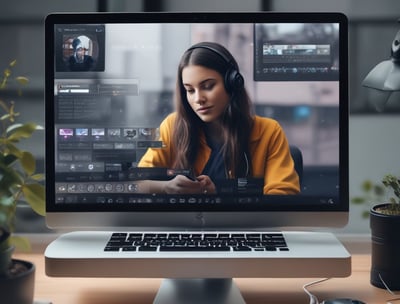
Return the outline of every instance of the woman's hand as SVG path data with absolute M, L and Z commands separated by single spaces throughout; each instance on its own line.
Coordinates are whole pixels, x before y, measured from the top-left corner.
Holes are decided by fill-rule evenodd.
M 210 178 L 205 175 L 201 175 L 197 177 L 194 181 L 183 175 L 178 175 L 166 183 L 164 188 L 164 192 L 168 194 L 199 194 L 216 193 L 216 188 L 214 184 Z
M 201 190 L 202 189 L 201 193 L 205 194 L 209 193 L 210 194 L 216 194 L 216 187 L 212 180 L 211 180 L 209 176 L 205 175 L 201 175 L 197 177 L 197 179 L 200 183 L 202 186 Z

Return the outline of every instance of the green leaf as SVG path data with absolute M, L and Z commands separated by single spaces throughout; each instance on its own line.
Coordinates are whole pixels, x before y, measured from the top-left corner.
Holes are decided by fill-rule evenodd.
M 45 175 L 41 173 L 37 174 L 35 174 L 30 177 L 31 179 L 40 182 L 38 181 L 43 181 L 45 179 Z
M 22 151 L 15 145 L 8 141 L 6 144 L 7 149 L 9 154 L 7 155 L 12 155 L 17 158 L 20 158 L 22 155 Z
M 371 191 L 371 190 L 373 186 L 373 184 L 371 180 L 365 180 L 361 185 L 361 187 L 362 191 L 367 192 Z
M 27 151 L 23 151 L 20 160 L 22 166 L 25 172 L 30 176 L 35 173 L 36 167 L 36 161 L 34 157 L 31 153 Z
M 30 80 L 26 77 L 22 76 L 19 76 L 15 78 L 18 83 L 22 85 L 26 85 L 29 81 Z
M 33 133 L 37 128 L 36 124 L 32 123 L 27 123 L 25 124 L 11 127 L 7 129 L 7 133 L 11 133 L 8 138 L 13 141 L 17 141 L 23 138 L 30 138 Z
M 11 115 L 7 113 L 8 114 L 5 114 L 2 116 L 0 118 L 1 121 L 8 120 L 10 119 Z
M 1 226 L 4 226 L 8 224 L 8 219 L 7 214 L 4 213 L 6 212 L 1 211 L 2 208 L 1 209 L 1 205 L 0 204 L 0 209 L 1 213 L 0 211 L 0 235 L 2 235 L 4 233 L 1 228 Z M 1 241 L 1 236 L 0 238 L 0 243 Z
M 22 183 L 22 179 L 18 172 L 12 168 L 8 167 L 4 167 L 0 165 L 0 167 L 2 171 L 2 177 L 0 180 L 0 193 L 9 193 L 12 187 L 13 187 Z
M 6 68 L 3 73 L 4 77 L 4 78 L 8 78 L 11 74 L 11 70 L 7 68 Z
M 362 197 L 355 197 L 351 199 L 351 202 L 355 204 L 361 204 L 365 203 L 366 200 Z
M 4 194 L 0 196 L 0 205 L 2 206 L 6 206 L 6 207 L 10 206 L 14 204 L 14 197 L 12 195 L 8 196 L 7 196 Z
M 365 210 L 365 211 L 362 212 L 362 218 L 368 218 L 370 213 L 370 212 Z
M 43 185 L 39 184 L 26 184 L 22 186 L 22 191 L 24 195 L 24 197 L 26 201 L 37 214 L 44 216 L 45 214 L 45 189 Z
M 11 245 L 16 246 L 14 247 L 22 251 L 30 251 L 31 249 L 31 245 L 28 239 L 25 237 L 17 236 L 13 235 L 10 237 L 10 241 Z

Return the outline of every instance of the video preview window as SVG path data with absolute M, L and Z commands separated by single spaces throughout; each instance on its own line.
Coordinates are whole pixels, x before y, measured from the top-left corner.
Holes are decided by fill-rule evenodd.
M 255 24 L 254 73 L 254 81 L 331 81 L 338 80 L 339 64 L 338 40 L 339 32 L 338 24 L 314 23 L 299 24 L 283 23 L 278 24 Z
M 56 56 L 56 72 L 85 72 L 96 71 L 94 72 L 104 71 L 105 51 L 105 29 L 104 25 L 58 25 L 56 28 L 56 48 L 55 52 Z

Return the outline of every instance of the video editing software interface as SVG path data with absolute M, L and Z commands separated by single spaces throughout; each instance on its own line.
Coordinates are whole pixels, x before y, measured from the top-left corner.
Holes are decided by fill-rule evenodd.
M 148 148 L 158 149 L 166 145 L 159 138 L 159 125 L 167 115 L 174 111 L 174 93 L 178 63 L 184 51 L 198 41 L 216 41 L 226 46 L 237 60 L 256 114 L 276 119 L 283 128 L 290 144 L 298 147 L 302 153 L 304 171 L 300 195 L 323 198 L 320 202 L 331 204 L 339 197 L 339 23 L 289 23 L 231 24 L 134 23 L 130 24 L 107 23 L 103 24 L 59 24 L 54 27 L 55 57 L 54 85 L 55 187 L 56 204 L 207 204 L 214 205 L 228 203 L 248 204 L 261 202 L 266 198 L 262 194 L 263 180 L 253 178 L 232 180 L 216 195 L 163 195 L 137 193 L 135 181 L 147 179 L 167 180 L 178 174 L 190 174 L 190 170 L 174 170 L 170 168 L 139 168 L 138 163 Z

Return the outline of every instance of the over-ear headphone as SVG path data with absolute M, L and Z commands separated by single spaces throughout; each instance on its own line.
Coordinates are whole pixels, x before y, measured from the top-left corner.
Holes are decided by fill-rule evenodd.
M 218 55 L 228 64 L 228 68 L 224 76 L 224 84 L 226 89 L 229 93 L 233 93 L 244 86 L 244 78 L 238 70 L 236 65 L 234 61 L 221 51 L 217 49 L 210 44 L 205 42 L 199 43 L 194 45 L 187 50 L 188 51 L 198 48 L 201 48 L 209 50 Z

